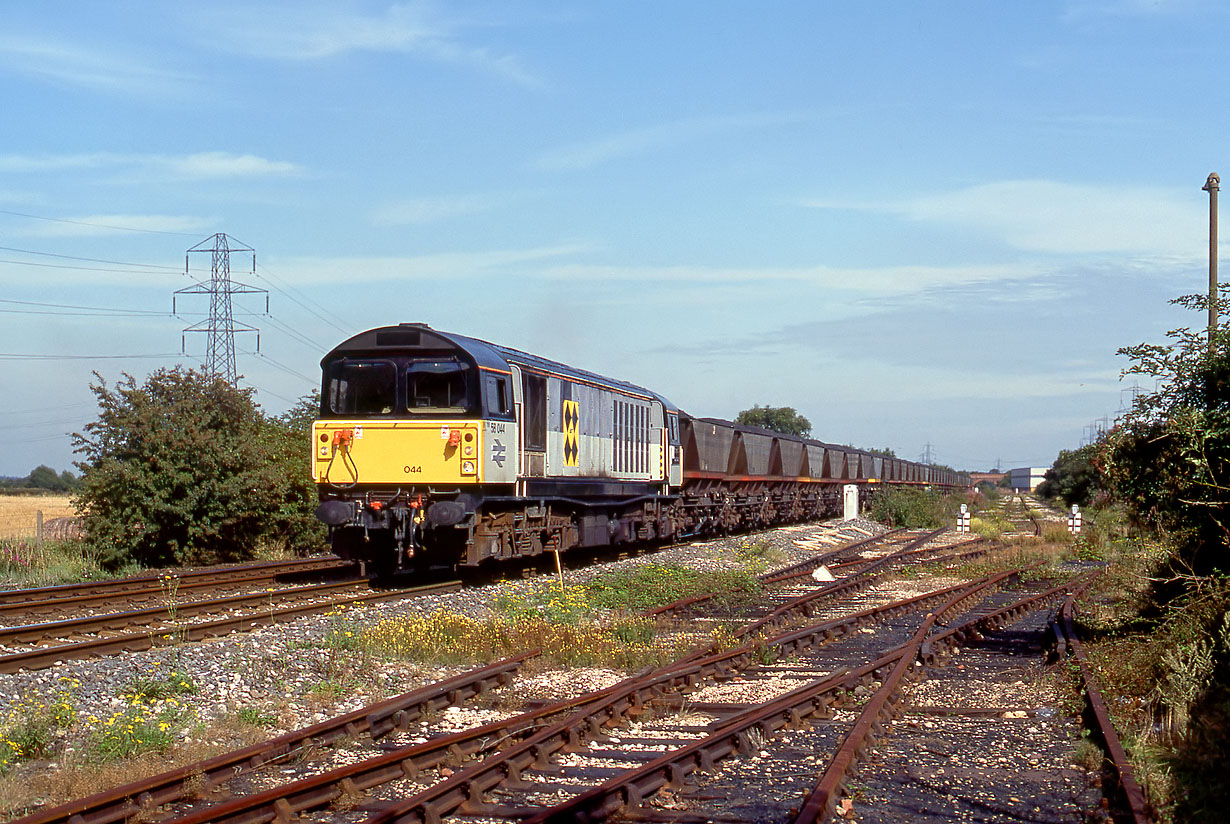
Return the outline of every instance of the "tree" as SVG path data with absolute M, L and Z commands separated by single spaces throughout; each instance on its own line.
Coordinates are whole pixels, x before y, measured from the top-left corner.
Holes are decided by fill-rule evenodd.
M 864 451 L 874 454 L 889 458 L 896 458 L 896 454 L 894 450 L 890 448 L 876 448 L 868 448 Z
M 1119 350 L 1134 361 L 1126 373 L 1156 377 L 1158 389 L 1138 395 L 1130 412 L 1107 434 L 1101 456 L 1106 476 L 1116 496 L 1128 506 L 1135 519 L 1170 536 L 1177 550 L 1176 559 L 1188 574 L 1205 575 L 1219 567 L 1225 570 L 1230 528 L 1227 512 L 1230 507 L 1230 336 L 1221 330 L 1209 342 L 1204 335 L 1185 328 L 1167 333 L 1172 342 L 1167 345 L 1144 344 Z M 1198 296 L 1189 296 L 1173 301 L 1196 309 L 1208 304 Z
M 60 492 L 68 490 L 69 486 L 55 470 L 45 465 L 41 465 L 32 470 L 25 482 L 26 486 Z
M 140 386 L 127 374 L 112 390 L 98 374 L 92 388 L 99 403 L 99 417 L 74 436 L 84 478 L 76 499 L 83 513 L 86 538 L 104 562 L 114 566 L 133 560 L 146 565 L 215 563 L 252 558 L 260 542 L 268 538 L 286 499 L 286 481 L 271 454 L 266 420 L 252 400 L 251 390 L 236 389 L 221 378 L 178 367 L 156 371 Z
M 786 434 L 804 437 L 808 437 L 811 432 L 811 424 L 806 418 L 799 414 L 791 407 L 773 407 L 756 405 L 751 409 L 741 411 L 735 419 L 736 424 L 758 427 Z
M 1101 474 L 1097 466 L 1099 444 L 1089 444 L 1077 450 L 1062 450 L 1051 468 L 1046 471 L 1043 481 L 1036 490 L 1038 495 L 1049 500 L 1060 499 L 1068 506 L 1074 505 L 1089 506 L 1103 487 Z
M 319 412 L 319 391 L 302 398 L 284 414 L 265 420 L 262 436 L 262 441 L 278 477 L 282 479 L 277 508 L 271 527 L 273 538 L 295 552 L 315 551 L 326 544 L 328 528 L 315 517 L 314 511 L 318 501 L 318 493 L 312 478 L 310 454 L 312 425 Z

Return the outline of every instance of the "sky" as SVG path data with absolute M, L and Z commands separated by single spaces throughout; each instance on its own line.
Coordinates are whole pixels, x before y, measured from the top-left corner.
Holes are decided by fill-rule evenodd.
M 256 252 L 230 255 L 233 279 L 269 292 L 234 296 L 235 322 L 260 329 L 236 335 L 238 372 L 272 415 L 319 386 L 319 358 L 353 333 L 410 321 L 507 345 L 654 389 L 694 416 L 731 418 L 751 405 L 792 406 L 812 422 L 814 437 L 972 470 L 1047 465 L 1129 404 L 1134 385 L 1119 347 L 1164 342 L 1166 330 L 1205 323 L 1169 300 L 1208 289 L 1208 173 L 1230 173 L 1229 9 L 1217 0 L 1106 0 L 827 2 L 458 0 L 427 2 L 76 2 L 0 3 L 0 467 L 0 475 L 23 476 L 40 464 L 73 469 L 73 434 L 98 414 L 93 386 L 182 364 L 201 368 L 208 335 L 182 331 L 208 319 L 208 296 L 172 294 L 209 277 L 214 234 Z

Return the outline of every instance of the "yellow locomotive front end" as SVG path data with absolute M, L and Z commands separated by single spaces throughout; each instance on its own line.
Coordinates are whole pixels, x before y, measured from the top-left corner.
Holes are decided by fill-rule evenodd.
M 479 483 L 483 481 L 480 453 L 483 428 L 480 421 L 434 420 L 398 420 L 384 421 L 356 418 L 317 421 L 313 428 L 315 448 L 312 466 L 313 477 L 318 484 L 339 487 L 362 483 L 383 486 L 413 484 L 446 484 Z
M 319 491 L 318 517 L 329 526 L 333 548 L 340 556 L 374 564 L 375 572 L 390 572 L 420 561 L 452 565 L 463 552 L 472 534 L 474 517 L 486 493 L 503 491 L 516 483 L 516 431 L 510 375 L 507 365 L 488 349 L 414 323 L 362 332 L 324 357 L 320 418 L 312 425 L 312 475 Z

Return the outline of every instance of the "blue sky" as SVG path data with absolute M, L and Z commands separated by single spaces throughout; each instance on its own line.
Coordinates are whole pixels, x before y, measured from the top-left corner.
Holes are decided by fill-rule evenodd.
M 204 358 L 205 336 L 180 334 L 208 311 L 206 298 L 170 298 L 208 273 L 208 256 L 195 254 L 185 276 L 185 251 L 218 231 L 256 249 L 256 259 L 234 257 L 235 278 L 270 291 L 270 316 L 258 296 L 236 298 L 235 317 L 262 332 L 238 337 L 238 369 L 273 413 L 316 386 L 320 355 L 353 332 L 408 320 L 495 341 L 651 387 L 695 415 L 729 417 L 754 404 L 796 407 L 821 439 L 920 455 L 963 469 L 1051 464 L 1060 449 L 1078 447 L 1088 425 L 1127 403 L 1119 349 L 1203 320 L 1166 302 L 1207 287 L 1207 174 L 1227 165 L 1227 10 L 1212 0 L 1068 0 L 1064 2 L 440 2 L 266 3 L 45 2 L 0 4 L 0 434 L 0 474 L 23 475 L 39 463 L 71 467 L 71 433 L 93 418 L 92 371 L 109 380 Z

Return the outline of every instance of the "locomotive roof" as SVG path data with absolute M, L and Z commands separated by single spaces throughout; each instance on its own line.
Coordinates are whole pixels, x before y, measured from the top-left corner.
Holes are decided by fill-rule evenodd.
M 396 326 L 381 327 L 365 331 L 346 340 L 327 353 L 321 362 L 322 367 L 328 361 L 340 355 L 366 355 L 393 354 L 400 350 L 461 350 L 471 357 L 480 368 L 489 368 L 507 371 L 512 364 L 652 398 L 659 401 L 670 411 L 677 411 L 677 407 L 662 395 L 640 386 L 601 375 L 508 347 L 501 346 L 479 339 L 433 329 L 423 323 L 403 323 Z

